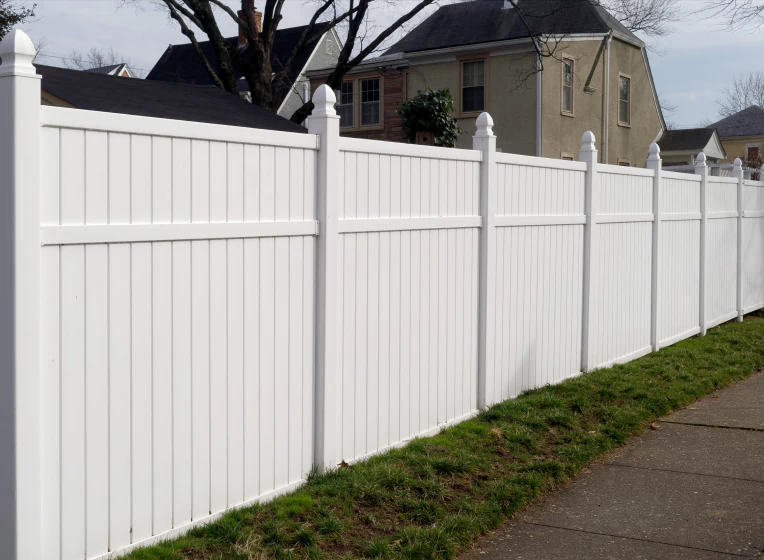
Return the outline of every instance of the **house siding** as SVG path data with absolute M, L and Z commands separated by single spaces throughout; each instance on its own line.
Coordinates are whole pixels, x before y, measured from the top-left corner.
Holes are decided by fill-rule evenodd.
M 727 155 L 727 159 L 721 161 L 732 162 L 736 158 L 746 158 L 747 146 L 758 144 L 764 149 L 764 136 L 750 136 L 748 137 L 733 137 L 721 138 L 722 144 Z
M 614 39 L 611 44 L 610 67 L 610 83 L 608 164 L 617 164 L 619 158 L 630 161 L 632 166 L 645 167 L 649 145 L 656 140 L 661 130 L 661 122 L 655 103 L 648 73 L 641 50 L 624 42 Z M 626 127 L 618 125 L 618 104 L 619 72 L 631 75 L 631 127 Z
M 387 68 L 380 72 L 349 74 L 345 78 L 376 77 L 382 77 L 383 99 L 382 98 L 383 126 L 351 130 L 341 129 L 341 135 L 350 137 L 399 142 L 406 142 L 402 127 L 402 117 L 397 113 L 401 103 L 408 99 L 406 86 L 408 75 L 407 69 Z M 321 85 L 325 83 L 325 77 L 311 79 L 311 95 Z
M 486 111 L 490 113 L 494 121 L 494 131 L 497 136 L 497 148 L 504 152 L 532 155 L 536 155 L 536 102 L 535 55 L 529 51 L 522 53 L 487 55 L 485 59 L 487 68 L 487 88 Z M 420 89 L 447 89 L 451 91 L 457 111 L 455 115 L 460 131 L 456 147 L 468 149 L 472 147 L 472 137 L 475 132 L 475 115 L 463 116 L 459 115 L 460 99 L 460 61 L 455 55 L 451 61 L 412 65 L 409 72 L 408 95 L 412 98 Z
M 314 70 L 330 67 L 336 63 L 341 47 L 337 40 L 335 33 L 329 31 L 317 43 L 313 54 L 308 63 L 299 75 L 290 91 L 279 109 L 278 114 L 286 118 L 290 118 L 304 103 L 303 96 L 304 83 L 312 83 L 306 76 L 306 72 Z

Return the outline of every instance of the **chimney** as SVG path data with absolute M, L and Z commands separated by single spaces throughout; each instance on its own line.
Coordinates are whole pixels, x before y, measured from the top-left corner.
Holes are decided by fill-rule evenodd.
M 252 15 L 250 21 L 250 27 L 255 29 L 257 33 L 260 33 L 262 29 L 262 13 L 255 10 L 254 4 L 254 0 L 244 0 L 243 5 L 244 9 L 238 11 L 238 17 L 242 20 L 247 20 L 246 11 L 249 11 Z M 240 25 L 238 43 L 239 47 L 247 46 L 247 38 L 246 30 Z

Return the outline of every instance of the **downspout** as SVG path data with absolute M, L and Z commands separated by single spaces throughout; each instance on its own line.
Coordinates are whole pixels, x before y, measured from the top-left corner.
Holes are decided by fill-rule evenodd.
M 540 55 L 537 55 L 536 60 L 536 142 L 536 156 L 541 158 L 542 152 L 542 83 L 542 68 Z
M 603 115 L 602 124 L 603 128 L 602 133 L 602 151 L 601 162 L 607 164 L 609 160 L 609 154 L 608 150 L 609 146 L 609 113 L 610 57 L 610 52 L 612 36 L 612 30 L 607 37 L 605 63 L 603 77 Z

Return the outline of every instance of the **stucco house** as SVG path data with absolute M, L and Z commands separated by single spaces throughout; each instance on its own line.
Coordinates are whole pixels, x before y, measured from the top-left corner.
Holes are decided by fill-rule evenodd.
M 310 82 L 306 75 L 309 70 L 327 67 L 335 63 L 341 50 L 341 43 L 334 29 L 327 23 L 319 23 L 315 25 L 307 47 L 296 57 L 286 78 L 286 83 L 279 96 L 277 114 L 288 118 L 310 98 Z M 213 85 L 212 79 L 191 43 L 169 46 L 146 77 L 146 80 L 163 81 L 202 85 Z M 305 30 L 306 26 L 280 28 L 276 31 L 273 49 L 271 55 L 271 63 L 274 73 L 279 72 L 290 56 Z M 218 63 L 210 41 L 199 42 L 200 48 L 214 69 Z M 248 85 L 241 73 L 235 70 L 240 93 L 243 98 L 251 100 Z M 241 49 L 247 48 L 247 39 L 242 29 L 238 36 L 227 38 L 227 41 Z M 255 25 L 260 31 L 262 13 L 254 10 Z
M 554 158 L 575 159 L 583 133 L 589 129 L 595 133 L 601 162 L 644 167 L 649 144 L 659 138 L 665 128 L 644 43 L 600 6 L 589 0 L 522 0 L 519 5 L 537 38 L 542 37 L 553 56 L 538 58 L 530 34 L 515 9 L 505 0 L 475 0 L 442 6 L 380 57 L 368 61 L 348 74 L 338 97 L 344 135 L 400 141 L 405 140 L 396 111 L 398 102 L 415 96 L 418 90 L 449 88 L 454 98 L 460 133 L 457 147 L 471 147 L 474 120 L 481 111 L 488 111 L 493 118 L 500 151 Z M 313 90 L 324 81 L 329 70 L 308 72 Z
M 754 161 L 764 154 L 762 150 L 764 146 L 764 108 L 754 105 L 718 121 L 709 126 L 717 129 L 726 154 L 726 161 L 733 161 L 736 157 L 748 161 Z

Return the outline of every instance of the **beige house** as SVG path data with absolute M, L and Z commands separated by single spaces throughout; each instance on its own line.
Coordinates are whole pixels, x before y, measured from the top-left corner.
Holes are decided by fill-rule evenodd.
M 510 3 L 505 0 L 474 0 L 443 6 L 386 52 L 379 65 L 368 64 L 364 70 L 363 80 L 379 79 L 383 85 L 373 101 L 386 108 L 385 95 L 394 94 L 400 99 L 411 99 L 419 90 L 448 88 L 453 94 L 460 134 L 457 147 L 471 148 L 475 117 L 487 110 L 494 119 L 499 149 L 508 152 L 553 158 L 576 159 L 582 135 L 589 129 L 595 133 L 601 162 L 644 167 L 649 144 L 658 139 L 665 128 L 644 44 L 602 8 L 587 0 L 522 0 L 520 7 L 534 33 L 529 32 Z M 373 122 L 366 131 L 362 122 L 347 123 L 347 134 L 355 136 L 379 136 L 385 125 L 382 120 Z M 397 81 L 405 91 L 393 92 L 383 84 L 391 75 L 405 74 L 405 79 Z M 364 100 L 346 95 L 348 103 L 362 104 Z M 534 37 L 544 56 L 539 56 L 530 35 Z M 320 73 L 316 73 L 313 88 L 320 82 Z M 348 114 L 359 111 L 355 107 L 345 109 Z M 349 82 L 357 79 L 348 74 Z
M 745 161 L 754 162 L 762 156 L 764 144 L 764 109 L 754 105 L 710 125 L 718 130 L 719 136 L 726 152 L 727 161 L 732 161 L 736 158 L 740 158 Z

